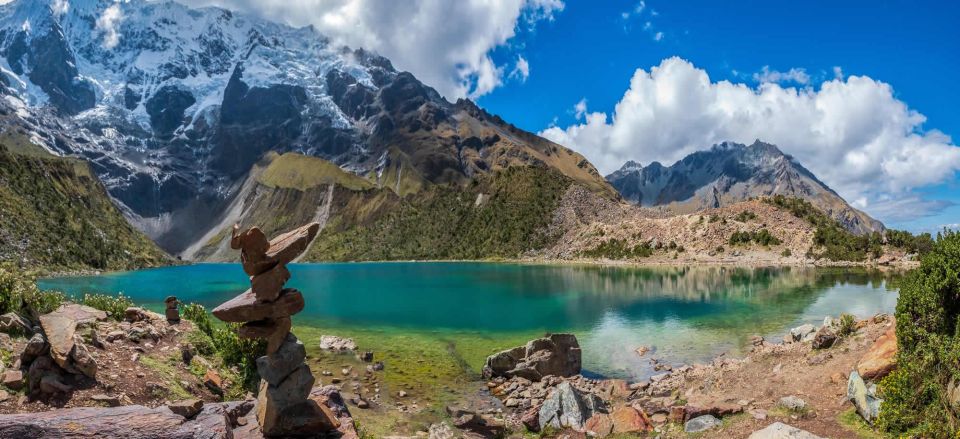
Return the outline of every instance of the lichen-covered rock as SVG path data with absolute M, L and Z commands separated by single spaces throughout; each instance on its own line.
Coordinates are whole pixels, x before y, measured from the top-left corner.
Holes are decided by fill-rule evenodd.
M 687 433 L 700 433 L 720 426 L 722 423 L 719 419 L 711 415 L 704 415 L 691 419 L 684 424 L 684 431 Z
M 854 405 L 857 411 L 865 421 L 872 425 L 873 421 L 877 418 L 882 401 L 871 394 L 864 381 L 856 371 L 852 371 L 848 380 L 847 397 Z
M 586 421 L 595 414 L 605 412 L 605 407 L 603 401 L 593 394 L 585 394 L 573 387 L 570 383 L 565 381 L 559 384 L 544 402 L 539 411 L 539 425 L 541 430 L 546 427 L 561 428 L 572 428 L 578 430 L 583 430 Z
M 582 361 L 582 353 L 575 335 L 571 334 L 550 334 L 543 338 L 532 340 L 524 346 L 511 349 L 489 356 L 483 368 L 483 374 L 486 379 L 498 376 L 511 377 L 521 377 L 534 381 L 538 381 L 543 377 L 549 375 L 563 377 L 573 376 L 580 373 Z

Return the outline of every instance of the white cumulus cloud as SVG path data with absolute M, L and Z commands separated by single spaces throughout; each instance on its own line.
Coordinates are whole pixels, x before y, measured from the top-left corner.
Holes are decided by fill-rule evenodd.
M 96 19 L 96 28 L 102 33 L 103 41 L 103 46 L 108 49 L 112 49 L 119 44 L 120 38 L 119 26 L 123 18 L 122 12 L 119 3 L 115 3 L 105 9 L 101 16 Z
M 764 66 L 759 73 L 753 73 L 753 79 L 758 82 L 763 83 L 787 83 L 792 82 L 803 85 L 810 83 L 810 77 L 804 69 L 800 68 L 793 68 L 786 72 L 771 70 L 768 66 Z M 839 67 L 834 67 L 836 74 Z M 842 72 L 839 72 L 840 78 L 842 78 Z
M 941 131 L 924 129 L 925 117 L 896 98 L 890 85 L 865 76 L 853 76 L 824 81 L 817 87 L 785 87 L 775 82 L 764 82 L 755 87 L 745 84 L 711 80 L 705 71 L 680 58 L 673 57 L 648 70 L 636 70 L 625 93 L 611 114 L 576 108 L 585 117 L 566 127 L 551 126 L 539 134 L 584 153 L 604 174 L 615 170 L 627 160 L 658 161 L 669 164 L 691 153 L 727 140 L 748 144 L 758 139 L 775 144 L 795 158 L 848 200 L 855 200 L 869 212 L 888 215 L 893 205 L 933 206 L 916 202 L 912 189 L 951 180 L 960 169 L 960 149 Z
M 516 63 L 514 68 L 511 72 L 510 77 L 512 78 L 519 79 L 521 82 L 525 82 L 529 77 L 530 73 L 530 68 L 529 63 L 522 55 L 518 55 Z
M 214 5 L 254 13 L 269 19 L 298 26 L 311 24 L 338 43 L 373 50 L 389 58 L 397 68 L 409 71 L 450 99 L 469 96 L 475 98 L 488 93 L 503 83 L 504 67 L 495 63 L 490 54 L 495 48 L 507 46 L 520 27 L 532 26 L 541 21 L 551 21 L 565 6 L 562 0 L 410 0 L 406 1 L 384 0 L 180 0 L 193 6 Z

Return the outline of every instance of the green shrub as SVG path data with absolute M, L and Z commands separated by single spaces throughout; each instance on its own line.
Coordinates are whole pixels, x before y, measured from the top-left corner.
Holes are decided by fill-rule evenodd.
M 854 316 L 846 313 L 842 313 L 839 318 L 838 336 L 846 336 L 855 332 L 856 330 L 856 320 Z
M 764 202 L 788 211 L 796 217 L 805 220 L 815 227 L 814 240 L 814 247 L 808 252 L 808 256 L 817 259 L 823 258 L 835 261 L 864 261 L 870 256 L 877 258 L 882 255 L 882 237 L 878 232 L 866 235 L 857 235 L 847 230 L 835 220 L 826 215 L 807 201 L 800 198 L 776 195 L 765 199 Z
M 934 242 L 933 238 L 930 233 L 923 233 L 918 235 L 914 235 L 907 231 L 888 229 L 885 233 L 886 241 L 888 245 L 902 249 L 910 253 L 924 254 L 929 252 L 933 248 Z
M 948 381 L 960 379 L 960 234 L 948 231 L 937 239 L 930 252 L 922 257 L 920 266 L 903 279 L 896 311 L 896 331 L 898 340 L 897 369 L 880 382 L 880 395 L 884 400 L 876 426 L 894 436 L 936 438 L 955 437 L 960 431 L 956 408 L 951 409 L 945 394 Z
M 67 299 L 63 293 L 55 291 L 41 291 L 36 285 L 32 275 L 14 267 L 2 266 L 0 270 L 0 313 L 15 312 L 35 320 L 41 315 L 54 311 Z
M 788 247 L 781 252 L 781 256 L 784 257 L 788 257 L 792 256 L 792 253 L 790 249 Z
M 259 376 L 256 370 L 255 359 L 266 354 L 266 341 L 259 339 L 243 339 L 239 337 L 238 330 L 241 325 L 232 323 L 215 327 L 204 307 L 198 304 L 190 303 L 183 307 L 183 318 L 194 323 L 198 331 L 207 337 L 225 365 L 237 367 L 245 389 L 255 391 L 259 381 Z M 199 335 L 195 335 L 189 341 L 202 340 Z M 194 344 L 199 353 L 201 348 L 208 349 L 207 345 L 202 347 Z M 205 340 L 199 342 L 205 345 Z
M 739 222 L 747 222 L 757 218 L 757 215 L 751 211 L 745 210 L 735 216 L 734 215 L 734 219 Z
M 106 312 L 110 318 L 119 321 L 123 319 L 127 308 L 135 305 L 132 301 L 121 293 L 116 296 L 96 293 L 86 293 L 81 300 L 83 304 Z
M 748 245 L 752 242 L 755 242 L 760 245 L 765 246 L 778 245 L 782 242 L 767 230 L 764 228 L 759 230 L 751 232 L 749 231 L 737 231 L 732 234 L 728 241 L 729 245 L 733 246 L 742 245 Z
M 630 247 L 628 240 L 622 239 L 611 238 L 600 242 L 597 246 L 592 249 L 581 252 L 581 256 L 591 258 L 603 258 L 617 260 L 630 259 L 648 257 L 652 255 L 654 250 L 647 241 Z

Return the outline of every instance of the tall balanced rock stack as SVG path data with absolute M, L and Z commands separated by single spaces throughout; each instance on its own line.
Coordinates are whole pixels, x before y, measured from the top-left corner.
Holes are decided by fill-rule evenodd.
M 246 338 L 261 338 L 267 340 L 267 355 L 255 360 L 261 380 L 257 406 L 257 417 L 264 436 L 312 435 L 338 428 L 336 418 L 327 407 L 308 398 L 316 380 L 305 363 L 305 347 L 291 332 L 291 316 L 304 309 L 304 298 L 299 290 L 282 287 L 291 277 L 286 265 L 304 252 L 319 230 L 319 224 L 313 223 L 278 236 L 270 242 L 259 228 L 254 227 L 242 232 L 235 225 L 230 247 L 241 250 L 242 269 L 250 276 L 251 289 L 212 310 L 215 317 L 227 322 L 244 323 L 240 330 L 240 336 Z

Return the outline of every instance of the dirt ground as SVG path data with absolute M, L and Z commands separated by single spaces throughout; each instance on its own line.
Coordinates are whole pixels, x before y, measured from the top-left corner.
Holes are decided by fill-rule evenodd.
M 824 437 L 837 438 L 852 438 L 871 437 L 872 433 L 857 415 L 849 416 L 853 406 L 846 398 L 847 378 L 876 339 L 895 324 L 891 317 L 879 322 L 869 321 L 853 335 L 840 339 L 838 344 L 829 349 L 813 350 L 810 343 L 772 344 L 780 340 L 770 340 L 743 359 L 730 361 L 720 358 L 714 361 L 713 367 L 691 371 L 676 392 L 690 404 L 705 407 L 720 404 L 743 406 L 743 413 L 725 417 L 723 428 L 708 432 L 711 437 L 746 438 L 753 432 L 779 421 Z M 804 413 L 790 413 L 777 405 L 781 397 L 794 396 L 804 399 L 809 409 Z M 666 437 L 685 437 L 685 433 L 679 432 Z
M 183 399 L 198 398 L 208 401 L 221 401 L 220 397 L 204 384 L 204 377 L 208 369 L 218 369 L 210 361 L 198 356 L 194 357 L 189 367 L 183 362 L 180 347 L 193 326 L 190 322 L 184 320 L 177 324 L 169 324 L 159 315 L 154 316 L 158 317 L 147 323 L 155 329 L 156 338 L 146 336 L 139 340 L 125 335 L 112 341 L 108 341 L 108 334 L 122 330 L 120 322 L 106 321 L 97 323 L 97 331 L 103 347 L 87 346 L 98 365 L 96 380 L 80 375 L 64 374 L 64 383 L 72 387 L 74 391 L 45 399 L 30 400 L 23 390 L 14 392 L 7 390 L 7 398 L 0 402 L 0 414 L 47 411 L 61 408 L 136 404 L 152 407 Z M 11 338 L 12 352 L 17 353 L 22 351 L 27 339 L 22 337 Z M 98 400 L 93 396 L 107 396 L 117 402 Z

